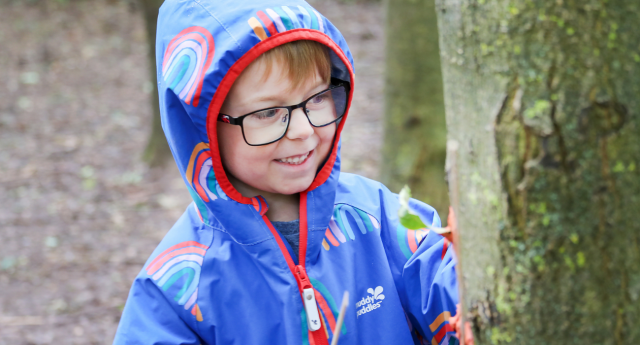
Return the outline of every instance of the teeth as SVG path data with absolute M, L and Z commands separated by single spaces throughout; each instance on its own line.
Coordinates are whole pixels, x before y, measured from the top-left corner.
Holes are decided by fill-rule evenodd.
M 301 156 L 284 158 L 285 159 L 278 159 L 277 161 L 284 163 L 295 165 L 298 165 L 305 161 L 309 154 L 309 152 Z

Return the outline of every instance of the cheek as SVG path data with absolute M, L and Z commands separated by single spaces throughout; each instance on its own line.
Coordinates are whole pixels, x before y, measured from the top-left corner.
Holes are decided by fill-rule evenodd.
M 237 177 L 238 173 L 246 170 L 244 164 L 245 166 L 246 159 L 238 159 L 241 157 L 247 157 L 245 152 L 249 147 L 244 141 L 240 127 L 226 124 L 222 124 L 218 129 L 218 141 L 220 149 L 220 153 L 223 166 L 227 172 Z
M 260 167 L 270 162 L 270 145 L 264 146 L 248 146 L 244 140 L 240 127 L 224 124 L 218 128 L 218 140 L 222 162 L 226 170 L 237 178 L 250 177 L 244 175 L 253 175 L 261 171 Z
M 320 144 L 319 144 L 323 158 L 328 154 L 333 142 L 335 137 L 336 127 L 335 123 L 325 127 L 316 128 L 316 133 L 320 139 Z
M 225 167 L 228 167 L 229 162 L 230 158 L 235 155 L 234 151 L 244 143 L 240 127 L 222 123 L 219 123 L 217 130 L 218 143 L 222 162 Z

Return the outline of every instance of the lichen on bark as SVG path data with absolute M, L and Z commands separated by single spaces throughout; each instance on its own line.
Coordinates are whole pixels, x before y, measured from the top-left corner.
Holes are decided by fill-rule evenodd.
M 438 9 L 449 138 L 462 144 L 458 157 L 461 240 L 470 313 L 479 343 L 514 343 L 518 344 L 559 343 L 627 344 L 640 342 L 640 225 L 634 219 L 640 207 L 640 141 L 638 125 L 640 106 L 640 32 L 634 27 L 640 12 L 640 3 L 624 0 L 578 1 L 440 0 Z

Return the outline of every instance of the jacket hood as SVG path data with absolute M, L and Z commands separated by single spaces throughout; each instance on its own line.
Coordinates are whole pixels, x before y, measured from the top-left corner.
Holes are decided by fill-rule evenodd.
M 339 172 L 339 142 L 352 97 L 354 77 L 352 56 L 342 35 L 327 19 L 305 2 L 296 0 L 277 2 L 270 1 L 204 0 L 166 0 L 160 9 L 156 42 L 156 55 L 158 86 L 163 129 L 178 167 L 185 181 L 203 222 L 210 225 L 218 223 L 217 211 L 229 210 L 230 204 L 252 205 L 263 216 L 268 206 L 262 197 L 247 198 L 243 196 L 231 185 L 222 166 L 216 133 L 218 113 L 231 86 L 244 69 L 261 54 L 277 46 L 296 40 L 311 40 L 319 42 L 329 47 L 332 64 L 332 77 L 349 82 L 351 87 L 346 114 L 338 125 L 333 146 L 328 158 L 309 188 L 301 194 L 301 201 L 310 192 L 326 185 L 322 194 L 330 193 Z

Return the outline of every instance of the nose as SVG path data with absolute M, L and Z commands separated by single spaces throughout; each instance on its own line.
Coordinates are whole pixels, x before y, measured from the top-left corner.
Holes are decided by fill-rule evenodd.
M 304 113 L 303 108 L 299 108 L 292 111 L 288 130 L 286 135 L 288 139 L 293 140 L 299 139 L 304 141 L 314 134 L 314 127 L 310 123 L 307 117 Z

